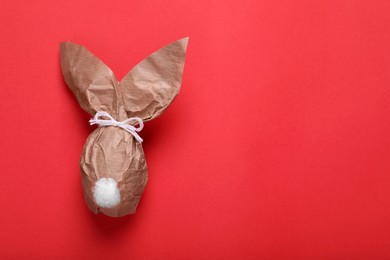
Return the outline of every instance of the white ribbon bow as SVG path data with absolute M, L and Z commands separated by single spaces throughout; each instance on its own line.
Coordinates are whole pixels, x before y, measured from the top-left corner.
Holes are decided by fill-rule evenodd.
M 93 125 L 98 124 L 100 128 L 100 126 L 116 126 L 121 128 L 133 135 L 138 142 L 142 143 L 143 139 L 139 136 L 137 132 L 139 132 L 143 129 L 144 125 L 142 119 L 138 117 L 132 117 L 120 122 L 116 121 L 110 114 L 104 111 L 98 111 L 93 118 L 89 120 L 90 125 Z M 137 121 L 138 125 L 139 125 L 137 128 L 129 124 L 133 121 Z M 101 117 L 106 117 L 110 119 L 98 119 Z

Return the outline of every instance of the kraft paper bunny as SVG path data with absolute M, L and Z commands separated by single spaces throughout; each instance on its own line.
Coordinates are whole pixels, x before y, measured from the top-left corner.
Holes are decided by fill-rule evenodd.
M 170 104 L 179 92 L 181 84 L 188 38 L 184 38 L 170 44 L 150 55 L 138 64 L 119 82 L 112 71 L 101 61 L 84 47 L 70 42 L 60 43 L 60 50 L 62 73 L 67 84 L 76 97 L 81 107 L 95 118 L 90 120 L 90 124 L 98 124 L 100 127 L 93 131 L 87 140 L 82 153 L 80 161 L 81 176 L 85 200 L 90 210 L 96 213 L 100 212 L 108 216 L 117 217 L 135 213 L 138 204 L 148 179 L 147 168 L 140 137 L 137 133 L 143 128 L 143 123 L 159 116 Z

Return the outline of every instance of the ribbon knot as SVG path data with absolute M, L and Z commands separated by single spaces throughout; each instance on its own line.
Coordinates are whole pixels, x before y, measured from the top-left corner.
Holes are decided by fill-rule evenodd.
M 120 122 L 116 121 L 108 112 L 102 111 L 98 111 L 93 118 L 89 120 L 90 125 L 94 125 L 96 124 L 100 126 L 98 127 L 105 126 L 116 126 L 121 128 L 133 135 L 136 140 L 141 143 L 143 142 L 143 139 L 137 134 L 143 129 L 144 125 L 142 119 L 138 117 L 132 117 Z M 135 127 L 129 123 L 136 121 L 137 122 L 139 126 Z M 99 119 L 102 117 L 110 118 L 108 119 Z

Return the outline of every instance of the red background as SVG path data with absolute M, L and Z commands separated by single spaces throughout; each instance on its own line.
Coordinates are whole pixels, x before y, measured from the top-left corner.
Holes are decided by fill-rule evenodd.
M 0 187 L 0 258 L 109 259 L 390 259 L 390 1 L 347 0 L 317 1 L 308 0 L 198 1 L 114 1 L 92 0 L 42 1 L 2 0 L 0 11 L 1 138 L 0 161 L 1 176 Z M 136 214 L 117 219 L 90 213 L 83 200 L 78 163 L 84 142 L 93 129 L 88 124 L 89 115 L 82 111 L 63 81 L 59 63 L 59 42 L 69 40 L 84 45 L 106 63 L 120 79 L 138 62 L 161 47 L 185 36 L 190 38 L 181 94 L 163 116 L 147 124 L 141 134 L 149 167 L 149 182 Z

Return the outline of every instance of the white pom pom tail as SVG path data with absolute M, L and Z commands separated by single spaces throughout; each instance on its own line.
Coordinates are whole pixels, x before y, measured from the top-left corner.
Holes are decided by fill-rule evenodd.
M 95 202 L 99 207 L 106 208 L 110 208 L 114 207 L 119 204 L 120 200 L 120 194 L 117 183 L 114 179 L 110 178 L 101 178 L 95 183 L 94 196 Z

